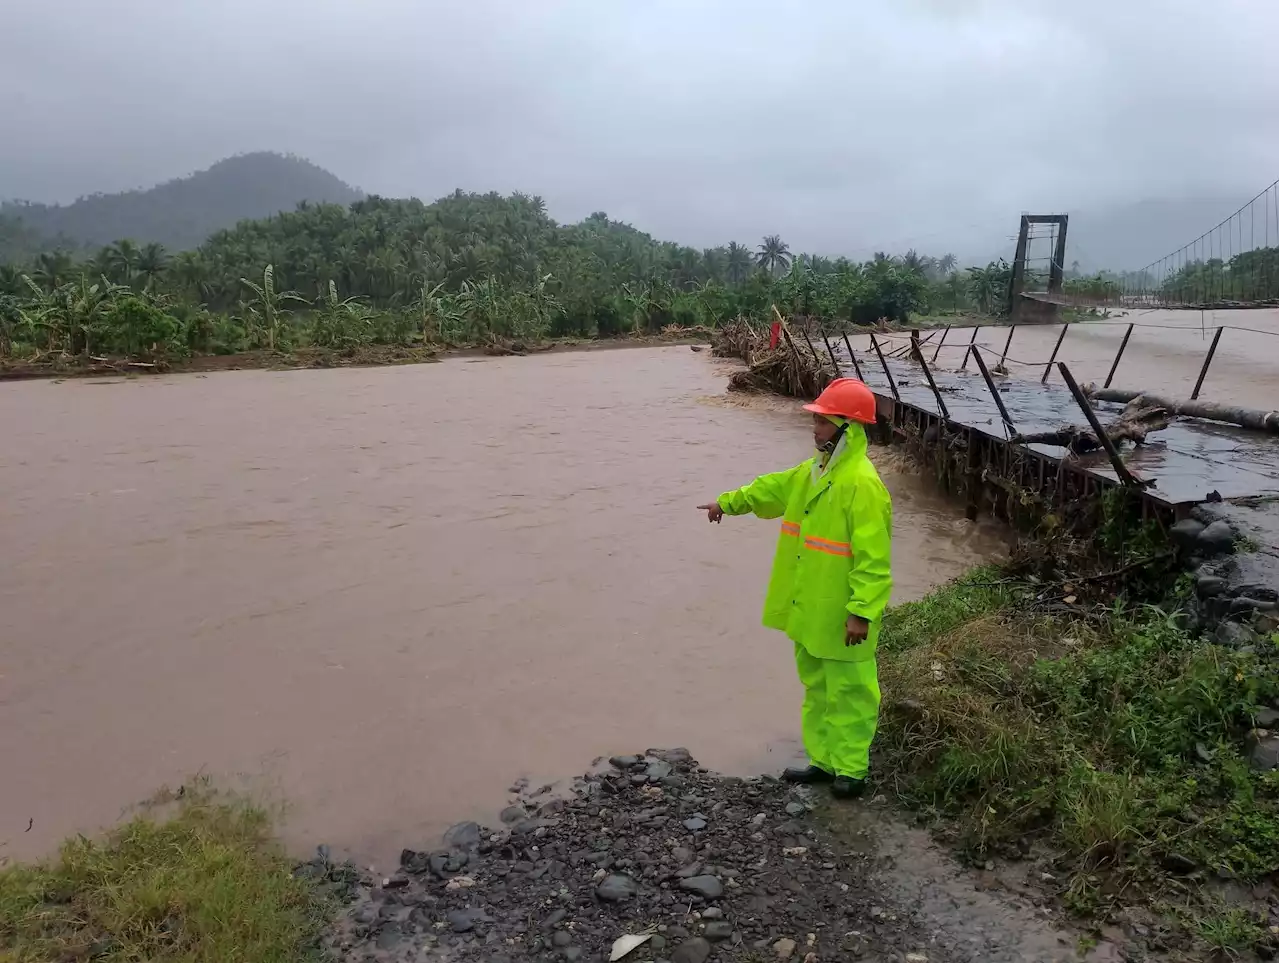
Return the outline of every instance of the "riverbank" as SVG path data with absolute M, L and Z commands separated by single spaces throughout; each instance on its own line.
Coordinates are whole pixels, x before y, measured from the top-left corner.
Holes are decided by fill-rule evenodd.
M 255 350 L 228 354 L 204 354 L 169 357 L 161 361 L 142 361 L 125 357 L 70 355 L 47 355 L 37 360 L 0 358 L 0 381 L 182 373 L 204 373 L 239 370 L 292 370 L 390 366 L 435 363 L 451 358 L 513 357 L 542 354 L 683 345 L 699 348 L 710 342 L 710 333 L 699 329 L 670 329 L 661 333 L 599 338 L 564 338 L 531 342 L 499 340 L 481 344 L 449 345 L 392 345 L 368 344 L 346 349 L 301 347 L 286 351 Z
M 963 861 L 986 871 L 993 886 L 1038 891 L 1098 928 L 1151 952 L 1194 946 L 1201 953 L 1267 959 L 1275 955 L 1277 849 L 1275 744 L 1277 663 L 1275 631 L 1247 646 L 1224 646 L 1183 627 L 1194 596 L 1189 578 L 1179 579 L 1160 607 L 1137 603 L 1116 580 L 1104 592 L 1092 576 L 1048 579 L 1018 569 L 979 569 L 918 601 L 895 608 L 886 619 L 880 662 L 885 701 L 876 752 L 880 777 L 902 802 L 925 818 Z
M 146 810 L 100 839 L 77 837 L 65 841 L 56 857 L 39 864 L 0 867 L 0 959 L 7 963 L 67 963 L 71 961 L 151 961 L 155 963 L 294 963 L 309 958 L 320 960 L 320 938 L 337 904 L 329 887 L 292 872 L 294 865 L 274 838 L 269 812 L 244 800 L 220 797 L 199 781 L 179 795 L 153 799 Z

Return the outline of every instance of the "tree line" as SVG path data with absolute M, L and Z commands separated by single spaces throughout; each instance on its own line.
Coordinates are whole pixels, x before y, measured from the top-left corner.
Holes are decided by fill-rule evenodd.
M 703 250 L 662 241 L 599 212 L 576 224 L 557 224 L 536 195 L 457 192 L 434 202 L 367 197 L 349 205 L 301 203 L 293 212 L 243 222 L 214 234 L 197 248 L 172 255 L 159 245 L 119 240 L 84 258 L 64 251 L 45 252 L 24 263 L 0 266 L 0 351 L 136 352 L 148 350 L 195 353 L 229 353 L 258 348 L 284 350 L 305 344 L 346 349 L 364 343 L 474 343 L 488 338 L 603 337 L 675 326 L 713 326 L 734 317 L 768 318 L 773 304 L 785 312 L 862 325 L 885 319 L 905 321 L 912 313 L 954 311 L 1000 314 L 1007 309 L 1009 266 L 1001 262 L 959 271 L 955 256 L 878 253 L 867 262 L 794 253 L 778 235 L 766 236 L 757 246 L 736 242 Z

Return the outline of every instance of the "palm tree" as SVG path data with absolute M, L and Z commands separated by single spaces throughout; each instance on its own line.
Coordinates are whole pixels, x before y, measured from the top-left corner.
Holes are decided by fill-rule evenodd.
M 161 244 L 153 242 L 145 245 L 139 253 L 137 261 L 137 277 L 143 281 L 143 290 L 149 290 L 157 283 L 169 266 L 169 259 Z
M 937 260 L 937 266 L 938 270 L 941 275 L 949 275 L 954 271 L 958 263 L 955 255 L 951 253 L 947 253 Z
M 772 275 L 789 268 L 792 260 L 788 245 L 777 235 L 769 235 L 764 237 L 756 255 L 756 263 Z
M 744 245 L 732 241 L 728 244 L 726 256 L 726 266 L 728 279 L 731 283 L 740 284 L 746 280 L 749 275 L 754 259 L 752 252 Z
M 122 239 L 109 246 L 107 259 L 111 267 L 110 279 L 118 284 L 132 285 L 134 266 L 141 255 L 137 246 L 131 239 Z
M 72 257 L 64 251 L 40 253 L 36 258 L 32 277 L 41 288 L 47 292 L 52 292 L 71 280 L 75 267 Z
M 903 257 L 901 262 L 903 266 L 909 270 L 922 275 L 926 274 L 927 258 L 923 257 L 914 249 L 909 249 Z

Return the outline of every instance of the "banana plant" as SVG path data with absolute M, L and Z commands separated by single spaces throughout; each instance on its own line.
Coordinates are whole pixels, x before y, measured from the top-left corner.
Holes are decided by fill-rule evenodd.
M 289 313 L 285 305 L 291 303 L 309 304 L 306 299 L 294 291 L 279 292 L 275 290 L 273 264 L 268 264 L 264 270 L 261 285 L 242 276 L 241 283 L 253 292 L 255 298 L 248 302 L 249 310 L 259 314 L 263 320 L 268 342 L 268 350 L 274 351 L 276 347 L 277 333 L 281 322 L 287 322 Z

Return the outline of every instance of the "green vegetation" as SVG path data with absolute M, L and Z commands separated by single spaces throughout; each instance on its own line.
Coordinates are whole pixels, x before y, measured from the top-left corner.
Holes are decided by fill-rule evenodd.
M 1160 294 L 1167 298 L 1184 303 L 1211 303 L 1219 301 L 1249 301 L 1275 300 L 1280 282 L 1280 248 L 1271 247 L 1252 250 L 1232 256 L 1229 260 L 1214 258 L 1189 262 L 1163 280 L 1159 287 Z
M 883 776 L 906 803 L 947 820 L 964 851 L 983 859 L 990 852 L 1022 858 L 1036 841 L 1052 854 L 1066 904 L 1084 914 L 1098 913 L 1114 902 L 1161 897 L 1161 882 L 1200 880 L 1202 907 L 1184 920 L 1202 942 L 1225 950 L 1264 938 L 1259 921 L 1247 912 L 1212 909 L 1206 880 L 1266 881 L 1277 874 L 1277 773 L 1251 769 L 1243 746 L 1258 713 L 1276 702 L 1277 651 L 1230 650 L 1188 635 L 1175 614 L 1181 599 L 1169 598 L 1165 609 L 1117 600 L 1109 607 L 1079 605 L 1079 617 L 1060 615 L 1046 600 L 1077 602 L 1078 587 L 1025 580 L 1004 569 L 985 568 L 973 572 L 920 600 L 894 608 L 885 618 L 880 659 L 885 706 L 878 746 Z
M 216 232 L 198 248 L 171 255 L 160 244 L 117 240 L 88 255 L 50 250 L 0 269 L 0 352 L 16 358 L 81 356 L 123 350 L 144 359 L 313 347 L 355 353 L 364 345 L 460 345 L 503 339 L 534 341 L 548 337 L 590 337 L 714 325 L 736 317 L 767 321 L 774 303 L 787 313 L 860 324 L 932 310 L 1003 311 L 1009 269 L 1003 263 L 958 274 L 952 254 L 935 259 L 910 251 L 898 258 L 879 253 L 867 263 L 792 253 L 781 238 L 769 235 L 755 249 L 737 242 L 703 251 L 661 241 L 599 213 L 578 224 L 560 225 L 549 217 L 537 196 L 455 193 L 432 203 L 371 197 L 349 205 L 300 203 L 297 210 Z M 121 314 L 113 306 L 127 297 L 167 317 L 162 338 L 146 340 L 156 321 Z
M 244 803 L 221 801 L 197 792 L 180 799 L 169 818 L 138 817 L 99 841 L 78 837 L 64 843 L 57 858 L 45 864 L 13 866 L 0 871 L 0 963 L 50 963 L 83 959 L 167 963 L 288 963 L 317 957 L 318 938 L 327 908 L 312 884 L 291 875 L 291 865 L 271 840 L 266 812 Z

